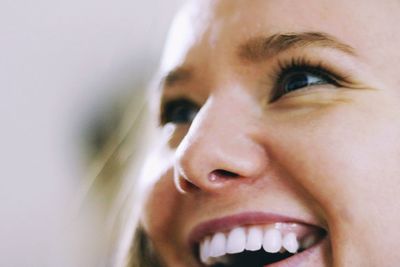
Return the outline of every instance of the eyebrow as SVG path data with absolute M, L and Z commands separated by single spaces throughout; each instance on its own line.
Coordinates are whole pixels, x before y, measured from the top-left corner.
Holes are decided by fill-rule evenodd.
M 184 82 L 190 79 L 192 75 L 192 70 L 186 67 L 179 67 L 169 72 L 161 79 L 161 83 L 160 84 L 164 86 L 170 87 L 179 83 Z
M 276 34 L 266 37 L 258 37 L 252 38 L 239 46 L 238 53 L 238 57 L 243 60 L 257 63 L 290 49 L 297 48 L 303 48 L 311 46 L 316 46 L 336 49 L 350 55 L 355 56 L 355 49 L 349 45 L 342 42 L 327 33 L 319 32 L 303 32 L 299 33 L 283 33 Z
M 302 32 L 298 33 L 294 32 L 288 33 L 279 33 L 266 37 L 262 36 L 258 37 L 253 37 L 242 44 L 238 46 L 237 56 L 242 60 L 257 63 L 265 60 L 273 56 L 293 48 L 303 48 L 312 46 L 315 47 L 324 47 L 336 49 L 352 56 L 356 55 L 354 48 L 349 45 L 342 42 L 333 36 L 323 32 Z M 187 67 L 179 67 L 172 70 L 163 77 L 160 82 L 160 88 L 165 87 L 171 87 L 177 84 L 185 82 L 191 79 L 193 74 L 191 69 Z

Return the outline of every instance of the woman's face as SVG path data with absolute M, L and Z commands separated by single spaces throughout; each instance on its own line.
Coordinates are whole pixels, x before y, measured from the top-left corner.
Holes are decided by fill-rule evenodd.
M 400 256 L 397 250 L 400 244 L 400 116 L 400 35 L 397 30 L 400 20 L 400 2 L 388 0 L 309 0 L 305 1 L 273 0 L 199 0 L 191 3 L 178 16 L 173 27 L 161 69 L 164 76 L 161 81 L 160 98 L 160 121 L 169 139 L 157 153 L 158 163 L 150 164 L 157 175 L 143 177 L 152 182 L 148 189 L 142 223 L 157 252 L 167 266 L 178 267 L 207 266 L 397 266 Z M 224 265 L 217 262 L 232 262 Z

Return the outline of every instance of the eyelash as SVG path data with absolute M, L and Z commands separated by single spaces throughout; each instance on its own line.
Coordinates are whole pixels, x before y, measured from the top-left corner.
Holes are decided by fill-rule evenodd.
M 348 78 L 343 74 L 327 66 L 321 61 L 315 62 L 303 57 L 297 57 L 286 60 L 279 60 L 269 79 L 274 81 L 269 103 L 275 102 L 284 95 L 290 93 L 283 90 L 282 87 L 286 78 L 295 73 L 307 73 L 321 78 L 326 81 L 327 84 L 331 84 L 335 86 L 340 86 L 341 84 L 349 82 Z M 168 123 L 183 124 L 190 124 L 196 113 L 200 110 L 200 106 L 186 97 L 181 97 L 181 98 L 170 100 L 162 104 L 161 109 L 160 117 L 159 121 L 161 126 Z M 295 90 L 306 90 L 306 87 L 297 89 Z
M 300 73 L 306 73 L 314 75 L 326 80 L 326 82 L 335 86 L 339 86 L 343 83 L 347 82 L 348 78 L 343 74 L 339 73 L 331 68 L 327 66 L 326 67 L 322 61 L 313 62 L 305 57 L 295 57 L 288 60 L 282 60 L 278 61 L 277 66 L 273 71 L 270 78 L 274 83 L 272 91 L 271 89 L 270 103 L 274 102 L 288 92 L 283 92 L 281 87 L 286 77 L 297 72 Z

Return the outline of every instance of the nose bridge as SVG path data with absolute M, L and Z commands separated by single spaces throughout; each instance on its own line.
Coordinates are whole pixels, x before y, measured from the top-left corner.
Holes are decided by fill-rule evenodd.
M 181 190 L 186 191 L 190 188 L 195 188 L 208 191 L 216 190 L 240 180 L 258 177 L 265 164 L 265 152 L 260 144 L 252 137 L 255 130 L 256 132 L 251 103 L 245 103 L 243 98 L 237 98 L 227 95 L 220 94 L 212 96 L 203 107 L 193 122 L 187 134 L 177 149 L 176 156 L 176 175 L 177 183 Z

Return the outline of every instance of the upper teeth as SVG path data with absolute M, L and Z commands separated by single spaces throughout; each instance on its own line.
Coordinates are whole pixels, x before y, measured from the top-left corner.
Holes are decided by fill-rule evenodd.
M 300 247 L 306 249 L 313 245 L 317 240 L 317 238 L 312 238 L 313 234 L 306 236 L 300 244 L 297 236 L 295 232 L 283 232 L 278 223 L 274 225 L 262 226 L 239 227 L 231 229 L 228 233 L 218 232 L 205 237 L 200 244 L 200 259 L 205 264 L 211 264 L 216 262 L 220 262 L 225 260 L 224 256 L 227 254 L 234 254 L 243 252 L 244 250 L 255 251 L 260 250 L 262 247 L 266 252 L 273 253 L 281 252 L 285 250 L 291 253 L 296 253 Z M 310 240 L 314 240 L 311 243 Z

